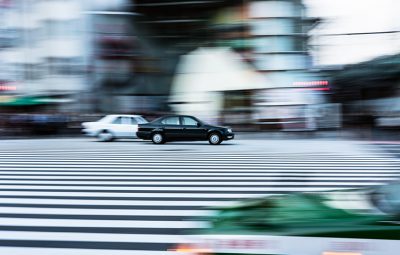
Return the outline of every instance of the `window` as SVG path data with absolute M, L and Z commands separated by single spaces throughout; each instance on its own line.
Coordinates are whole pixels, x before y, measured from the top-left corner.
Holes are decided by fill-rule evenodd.
M 122 124 L 122 118 L 121 117 L 117 117 L 112 123 L 113 124 Z
M 47 63 L 50 74 L 55 75 L 75 75 L 82 74 L 82 59 L 78 58 L 47 58 Z
M 78 36 L 79 34 L 79 24 L 80 20 L 76 19 L 72 19 L 74 20 L 48 20 L 44 21 L 43 30 L 45 30 L 41 33 L 44 33 L 46 37 L 50 39 L 55 38 L 62 38 Z
M 122 119 L 122 124 L 126 125 L 130 125 L 131 123 L 131 118 L 129 117 L 124 117 L 120 118 Z
M 197 126 L 197 122 L 198 123 L 195 119 L 188 117 L 184 117 L 182 118 L 183 122 L 182 124 L 184 125 L 193 126 Z
M 282 36 L 278 37 L 261 37 L 253 39 L 253 43 L 255 52 L 258 53 L 268 53 L 281 52 L 285 52 L 296 51 L 294 44 L 294 40 L 296 40 L 297 39 L 290 37 L 292 36 Z
M 269 19 L 265 20 L 255 20 L 251 22 L 251 29 L 253 34 L 256 35 L 286 35 L 294 33 L 295 28 L 294 25 L 293 21 L 286 19 Z
M 142 117 L 137 117 L 136 119 L 139 125 L 140 124 L 148 123 L 148 121 Z
M 177 125 L 181 124 L 179 122 L 179 117 L 169 117 L 164 119 L 160 122 L 163 124 L 170 125 Z
M 253 1 L 250 6 L 249 10 L 249 14 L 251 18 L 268 18 L 277 17 L 275 18 L 284 17 L 292 17 L 296 16 L 296 8 L 295 4 L 291 2 L 279 1 Z
M 136 118 L 131 118 L 131 124 L 134 125 L 138 124 L 138 120 L 137 122 Z

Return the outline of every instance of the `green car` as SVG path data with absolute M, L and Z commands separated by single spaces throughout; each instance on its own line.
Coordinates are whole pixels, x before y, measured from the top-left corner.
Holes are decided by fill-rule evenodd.
M 211 227 L 188 237 L 187 242 L 178 246 L 174 251 L 192 254 L 219 254 L 229 255 L 233 254 L 286 255 L 400 255 L 400 184 L 392 184 L 372 190 L 353 190 L 313 194 L 294 194 L 270 196 L 265 198 L 247 200 L 230 207 L 219 208 L 214 216 L 206 219 L 211 223 Z

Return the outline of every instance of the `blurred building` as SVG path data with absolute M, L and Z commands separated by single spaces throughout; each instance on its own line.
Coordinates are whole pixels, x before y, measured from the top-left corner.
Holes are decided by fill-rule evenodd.
M 343 104 L 344 124 L 350 126 L 378 127 L 383 128 L 398 128 L 400 125 L 400 54 L 380 57 L 364 62 L 345 66 L 339 70 L 330 71 L 334 85 L 334 101 Z
M 149 114 L 149 113 L 170 111 L 168 100 L 172 82 L 180 56 L 213 39 L 206 29 L 211 18 L 216 9 L 229 5 L 229 1 L 171 1 L 140 0 L 131 2 L 133 6 L 122 5 L 118 8 L 112 8 L 105 9 L 95 15 L 93 21 L 95 42 L 94 69 L 94 85 L 98 94 L 96 103 L 98 110 L 110 112 L 132 112 Z
M 308 47 L 309 31 L 318 24 L 318 19 L 306 17 L 306 9 L 301 0 L 213 0 L 207 1 L 185 0 L 115 0 L 0 0 L 0 13 L 2 17 L 0 27 L 0 89 L 2 109 L 9 106 L 29 106 L 23 110 L 50 109 L 58 111 L 78 111 L 158 114 L 172 111 L 183 112 L 189 109 L 196 113 L 212 111 L 214 119 L 225 124 L 240 125 L 254 124 L 264 127 L 290 130 L 324 128 L 323 119 L 327 117 L 322 113 L 337 114 L 337 105 L 328 105 L 329 81 L 317 71 L 313 71 L 311 58 Z M 189 74 L 210 69 L 207 58 L 189 57 L 204 53 L 204 49 L 209 49 L 205 56 L 214 51 L 217 57 L 216 63 L 224 63 L 225 78 L 217 84 L 204 80 L 203 85 L 189 84 L 190 79 L 177 83 L 183 71 Z M 210 101 L 213 109 L 192 101 L 194 97 L 184 95 L 194 86 L 201 86 L 205 102 Z M 187 56 L 191 59 L 190 69 L 182 64 Z
M 84 1 L 74 0 L 67 1 L 55 0 L 2 0 L 0 4 L 1 21 L 0 32 L 1 47 L 0 52 L 1 58 L 0 63 L 1 67 L 0 80 L 4 83 L 13 84 L 12 94 L 2 100 L 2 108 L 15 108 L 29 106 L 23 111 L 33 111 L 39 109 L 43 110 L 46 105 L 51 105 L 50 109 L 58 111 L 79 110 L 79 104 L 71 104 L 80 100 L 79 95 L 86 90 L 85 66 L 87 42 L 85 40 L 85 20 L 82 14 L 84 9 Z
M 220 96 L 210 95 L 211 101 L 220 100 L 213 105 L 219 105 L 216 118 L 225 123 L 261 124 L 267 128 L 307 129 L 306 125 L 315 120 L 311 105 L 315 106 L 326 102 L 326 93 L 329 89 L 328 82 L 317 72 L 312 72 L 312 63 L 308 48 L 309 31 L 319 20 L 306 17 L 304 4 L 299 0 L 274 1 L 276 0 L 218 1 L 139 0 L 116 9 L 105 9 L 95 16 L 93 25 L 95 37 L 92 83 L 94 89 L 96 109 L 103 111 L 132 112 L 147 113 L 151 112 L 189 109 L 186 101 L 173 102 L 174 93 L 179 90 L 174 83 L 182 65 L 181 57 L 202 47 L 210 48 L 223 47 L 232 49 L 245 64 L 265 78 L 264 88 L 251 84 L 239 87 L 226 85 L 211 89 Z M 187 91 L 191 87 L 190 83 L 185 85 Z M 203 107 L 203 112 L 211 110 Z M 199 66 L 208 64 L 199 62 Z M 189 72 L 197 72 L 193 70 L 185 69 Z
M 264 78 L 264 87 L 249 82 L 240 87 L 219 83 L 219 85 L 204 81 L 203 89 L 209 86 L 210 96 L 214 102 L 218 97 L 221 102 L 213 104 L 219 105 L 220 119 L 226 124 L 256 124 L 264 128 L 275 128 L 289 130 L 308 130 L 320 127 L 338 127 L 340 122 L 338 105 L 328 104 L 329 86 L 329 81 L 317 71 L 313 71 L 312 60 L 308 49 L 309 31 L 318 24 L 319 19 L 306 17 L 306 9 L 302 1 L 294 0 L 276 1 L 270 0 L 237 2 L 219 9 L 210 20 L 207 29 L 212 36 L 213 43 L 208 45 L 215 47 L 228 47 L 237 53 L 242 62 L 248 64 Z M 199 84 L 197 74 L 200 70 L 191 69 L 184 67 L 178 71 L 178 76 L 185 76 L 184 80 L 178 77 L 175 92 L 179 94 L 174 103 L 177 111 L 188 113 L 188 104 L 195 104 L 206 111 L 211 111 L 205 105 L 201 106 L 193 96 L 189 101 L 183 101 L 184 93 L 190 93 L 193 86 L 187 84 L 191 79 L 187 77 L 189 73 L 193 73 L 193 82 Z M 199 52 L 195 51 L 187 56 L 197 56 Z M 213 73 L 210 69 L 209 76 Z M 202 69 L 201 64 L 197 67 Z M 215 97 L 216 92 L 220 95 Z M 181 60 L 186 61 L 186 57 Z
M 92 5 L 90 11 L 86 13 L 89 20 L 91 46 L 89 66 L 90 71 L 88 78 L 90 89 L 89 99 L 94 112 L 124 112 L 123 107 L 123 103 L 124 99 L 119 97 L 128 96 L 131 92 L 132 78 L 135 74 L 133 67 L 133 59 L 136 52 L 134 52 L 136 41 L 131 20 L 133 15 L 129 10 L 131 5 L 129 1 L 116 1 L 108 3 L 104 2 L 102 4 Z

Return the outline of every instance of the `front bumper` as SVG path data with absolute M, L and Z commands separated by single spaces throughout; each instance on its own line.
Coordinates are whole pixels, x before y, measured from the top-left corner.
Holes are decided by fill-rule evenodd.
M 226 140 L 230 140 L 234 139 L 235 135 L 234 133 L 228 133 L 224 134 L 224 135 L 223 139 Z

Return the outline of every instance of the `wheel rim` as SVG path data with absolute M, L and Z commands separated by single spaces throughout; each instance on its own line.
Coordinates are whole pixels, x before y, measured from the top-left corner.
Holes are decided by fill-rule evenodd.
M 157 134 L 153 136 L 153 141 L 156 143 L 161 143 L 162 141 L 162 135 L 161 134 Z
M 220 139 L 218 135 L 215 134 L 211 136 L 210 139 L 211 143 L 215 144 L 219 142 Z

